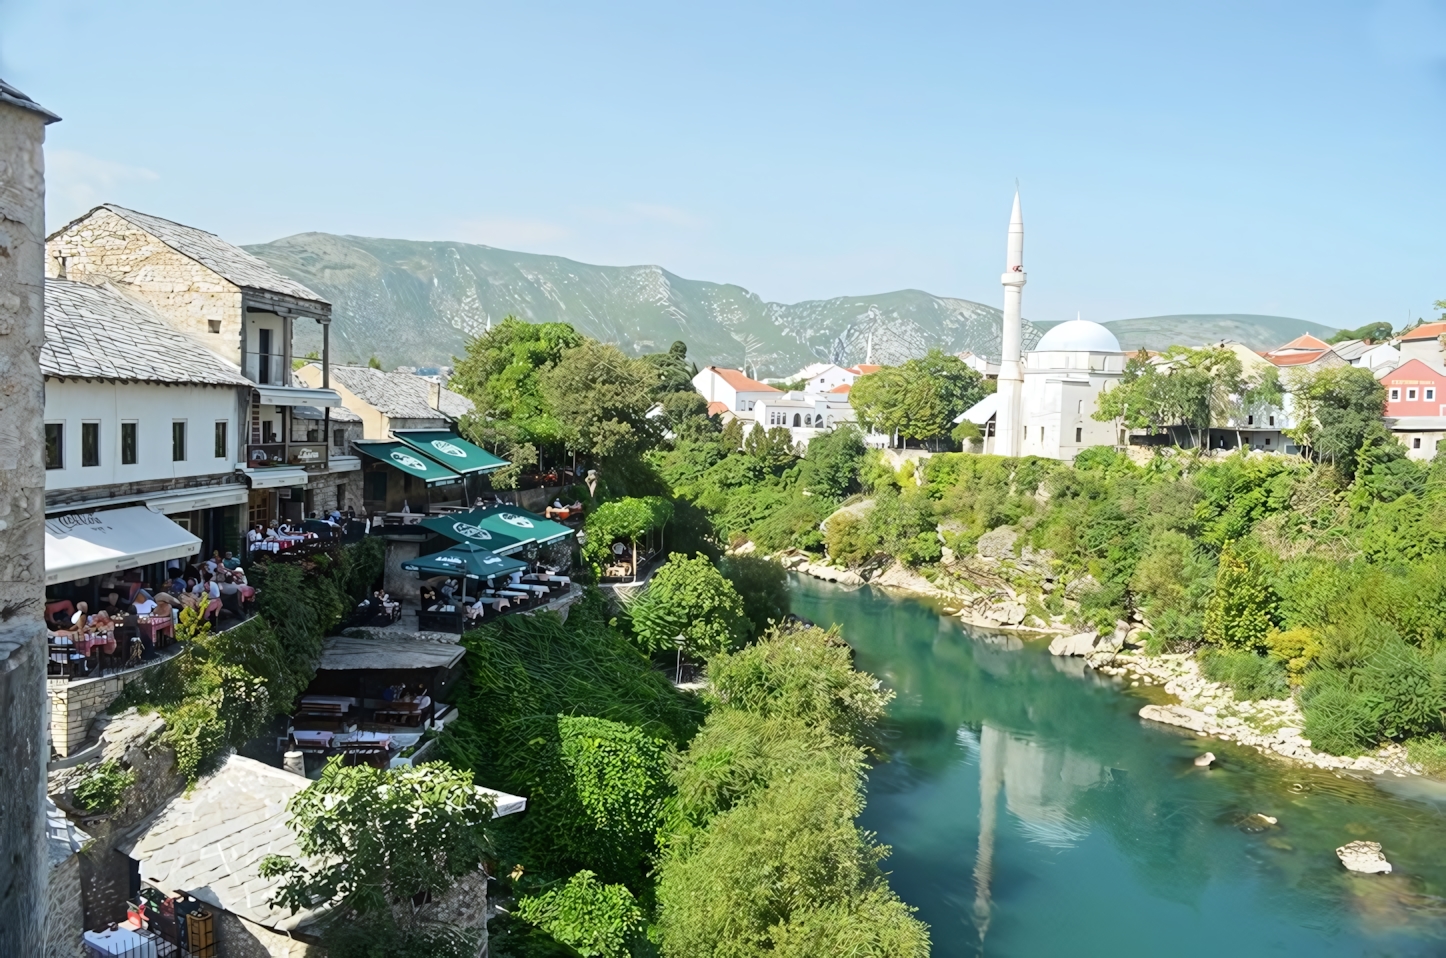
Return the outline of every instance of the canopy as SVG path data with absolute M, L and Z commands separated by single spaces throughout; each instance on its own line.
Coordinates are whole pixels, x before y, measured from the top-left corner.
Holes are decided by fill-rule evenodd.
M 503 505 L 474 510 L 466 515 L 474 520 L 478 526 L 492 532 L 521 538 L 525 541 L 534 541 L 540 544 L 547 544 L 574 534 L 574 530 L 563 524 L 547 519 L 515 506 Z
M 335 636 L 326 639 L 317 664 L 319 670 L 408 670 L 454 667 L 462 658 L 466 650 L 460 645 L 398 638 Z
M 420 521 L 419 526 L 448 537 L 457 542 L 472 542 L 501 555 L 507 555 L 535 541 L 522 530 L 514 530 L 510 534 L 483 528 L 478 523 L 485 511 L 479 509 L 468 512 L 429 517 Z
M 171 559 L 187 558 L 200 552 L 201 541 L 167 517 L 141 505 L 117 509 L 66 514 L 45 521 L 45 584 L 49 585 L 138 567 Z
M 957 425 L 967 421 L 982 427 L 997 413 L 998 401 L 998 393 L 990 393 L 969 409 L 962 413 L 953 420 Z
M 461 575 L 481 579 L 489 579 L 527 569 L 527 563 L 507 557 L 499 556 L 486 549 L 469 542 L 459 544 L 443 551 L 401 563 L 402 570 L 434 575 Z
M 505 467 L 508 462 L 449 432 L 435 430 L 395 431 L 394 437 L 408 446 L 441 463 L 448 468 L 461 474 L 486 474 Z
M 427 485 L 460 481 L 461 475 L 426 456 L 419 454 L 406 444 L 395 441 L 358 441 L 353 444 L 365 455 L 399 469 L 404 473 L 421 478 Z

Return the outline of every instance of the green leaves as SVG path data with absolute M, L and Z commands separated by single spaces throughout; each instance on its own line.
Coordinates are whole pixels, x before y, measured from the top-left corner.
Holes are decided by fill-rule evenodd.
M 919 441 L 949 435 L 954 419 L 988 394 L 981 376 L 957 358 L 934 348 L 923 358 L 910 360 L 897 367 L 886 366 L 855 381 L 848 395 L 861 426 Z
M 645 924 L 643 914 L 632 894 L 623 884 L 602 884 L 590 870 L 582 870 L 573 875 L 563 886 L 538 895 L 529 895 L 519 898 L 516 913 L 518 917 L 539 927 L 586 958 L 623 958 L 631 953 L 630 947 L 643 939 Z
M 282 877 L 273 902 L 294 912 L 322 904 L 334 905 L 341 922 L 351 917 L 390 916 L 421 890 L 438 896 L 463 875 L 475 870 L 489 846 L 483 827 L 493 814 L 493 798 L 474 787 L 472 774 L 440 763 L 381 770 L 362 765 L 345 767 L 338 756 L 328 762 L 318 780 L 294 796 L 288 806 L 301 857 L 270 856 L 261 864 L 262 877 Z
M 691 657 L 707 658 L 730 649 L 744 641 L 750 631 L 741 596 L 705 555 L 699 554 L 691 558 L 675 553 L 653 576 L 640 596 L 629 605 L 628 610 L 638 642 L 647 652 L 675 648 L 677 636 L 682 636 L 684 653 Z
M 1268 648 L 1268 638 L 1278 627 L 1277 615 L 1278 597 L 1271 586 L 1258 556 L 1234 543 L 1227 543 L 1221 552 L 1214 591 L 1205 609 L 1203 627 L 1206 642 L 1231 650 L 1264 653 Z
M 116 760 L 110 759 L 100 763 L 85 774 L 72 790 L 72 795 L 78 807 L 89 812 L 105 812 L 117 807 L 126 790 L 135 782 L 135 773 L 124 770 Z

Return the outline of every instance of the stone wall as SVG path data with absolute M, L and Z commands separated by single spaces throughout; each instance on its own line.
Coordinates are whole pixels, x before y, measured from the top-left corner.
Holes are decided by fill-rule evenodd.
M 101 278 L 112 279 L 138 298 L 145 300 L 179 329 L 185 331 L 219 355 L 240 364 L 242 344 L 242 290 L 204 265 L 183 255 L 115 213 L 102 209 L 68 226 L 50 238 L 46 244 L 45 275 L 95 282 Z M 212 323 L 219 323 L 219 332 L 211 333 Z
M 358 469 L 346 472 L 310 474 L 308 478 L 308 489 L 311 494 L 311 509 L 322 515 L 335 508 L 345 511 L 349 506 L 360 514 L 363 509 L 362 495 L 363 491 L 362 471 Z M 338 486 L 346 487 L 338 502 Z
M 81 867 L 79 854 L 72 854 L 50 869 L 47 896 L 47 913 L 46 958 L 79 958 L 85 954 L 82 936 L 84 920 L 81 884 Z
M 43 621 L 43 390 L 38 358 L 43 339 L 44 136 L 48 113 L 0 102 L 0 784 L 0 875 L 0 955 L 40 955 L 44 949 L 46 893 L 49 863 L 45 837 L 44 770 L 46 761 L 44 685 L 46 651 Z
M 325 958 L 325 948 L 278 933 L 233 914 L 213 909 L 219 958 Z
M 117 674 L 87 679 L 46 679 L 46 690 L 50 705 L 50 729 L 51 747 L 55 754 L 63 758 L 74 754 L 87 739 L 92 723 L 118 698 L 126 686 L 149 675 L 152 670 L 171 659 L 165 658 Z

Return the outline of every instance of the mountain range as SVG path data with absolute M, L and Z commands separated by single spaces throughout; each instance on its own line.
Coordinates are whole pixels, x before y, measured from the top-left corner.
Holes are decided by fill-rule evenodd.
M 998 357 L 1001 313 L 998 307 L 911 290 L 785 304 L 765 301 L 743 287 L 682 278 L 657 266 L 610 267 L 585 264 L 557 256 L 509 251 L 475 244 L 369 238 L 309 232 L 245 248 L 333 303 L 332 356 L 337 362 L 364 362 L 374 355 L 385 367 L 443 365 L 464 352 L 466 340 L 509 314 L 532 322 L 566 321 L 585 334 L 635 353 L 665 350 L 675 339 L 686 342 L 693 362 L 743 367 L 756 377 L 783 377 L 814 361 L 899 363 L 934 346 Z M 1125 348 L 1197 345 L 1230 337 L 1262 350 L 1305 332 L 1328 334 L 1332 328 L 1303 320 L 1255 315 L 1187 315 L 1108 321 Z M 320 335 L 313 323 L 297 326 L 298 351 L 320 349 Z M 1025 322 L 1025 345 L 1030 347 L 1051 324 Z

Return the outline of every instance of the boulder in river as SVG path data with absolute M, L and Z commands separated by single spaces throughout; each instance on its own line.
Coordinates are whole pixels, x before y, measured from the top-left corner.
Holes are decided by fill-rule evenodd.
M 1098 633 L 1092 631 L 1054 638 L 1049 647 L 1050 654 L 1058 656 L 1085 656 L 1095 651 L 1099 638 Z
M 1194 759 L 1194 765 L 1197 767 L 1207 768 L 1213 764 L 1216 758 L 1213 752 L 1207 751 Z
M 1383 857 L 1381 844 L 1374 842 L 1356 840 L 1336 849 L 1336 854 L 1346 868 L 1351 871 L 1369 874 L 1388 874 L 1392 872 L 1392 865 Z

